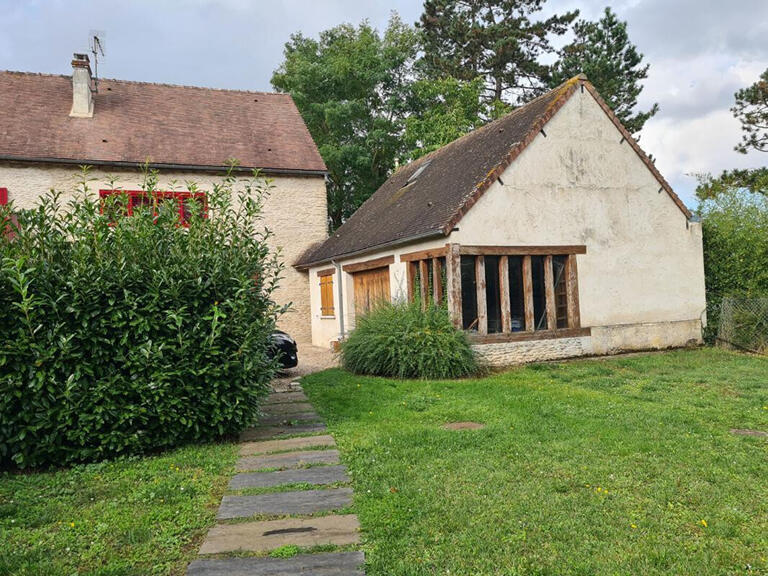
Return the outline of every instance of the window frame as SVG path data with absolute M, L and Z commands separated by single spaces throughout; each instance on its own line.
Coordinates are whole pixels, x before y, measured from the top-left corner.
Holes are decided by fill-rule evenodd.
M 99 189 L 100 207 L 100 213 L 104 215 L 104 204 L 103 200 L 109 196 L 126 194 L 128 201 L 125 216 L 132 217 L 136 199 L 141 198 L 142 200 L 151 196 L 153 205 L 156 206 L 158 201 L 169 199 L 175 200 L 178 204 L 177 209 L 179 220 L 178 225 L 186 228 L 190 226 L 189 219 L 184 217 L 184 211 L 185 201 L 189 199 L 202 200 L 202 211 L 200 215 L 203 219 L 208 219 L 208 207 L 207 194 L 203 192 L 177 191 L 156 191 L 148 192 L 141 190 Z M 153 209 L 155 217 L 157 217 L 157 210 Z M 114 220 L 109 225 L 115 225 Z
M 420 269 L 423 260 L 445 255 L 446 295 L 451 315 L 457 328 L 465 328 L 463 298 L 474 297 L 478 317 L 471 319 L 471 329 L 466 330 L 472 340 L 479 343 L 507 342 L 581 336 L 590 335 L 591 329 L 582 327 L 579 308 L 577 255 L 587 254 L 585 245 L 522 246 L 481 246 L 452 244 L 448 243 L 446 247 L 409 253 L 400 256 L 400 261 L 405 263 L 408 271 L 408 296 L 411 301 L 417 289 L 415 285 L 415 271 Z M 498 284 L 500 308 L 500 332 L 488 333 L 488 306 L 486 290 L 486 256 L 493 256 L 492 265 L 498 265 Z M 543 291 L 544 309 L 540 319 L 545 325 L 536 331 L 534 312 L 532 261 L 534 257 L 540 257 L 543 264 Z M 474 290 L 462 289 L 462 258 L 473 257 L 475 279 Z M 562 321 L 562 294 L 556 293 L 554 259 L 564 259 L 562 278 L 565 288 L 565 322 Z M 514 330 L 512 324 L 512 292 L 522 299 L 524 326 Z M 522 286 L 511 286 L 510 261 L 512 257 L 521 259 L 515 265 L 521 268 Z M 522 295 L 516 293 L 522 289 Z

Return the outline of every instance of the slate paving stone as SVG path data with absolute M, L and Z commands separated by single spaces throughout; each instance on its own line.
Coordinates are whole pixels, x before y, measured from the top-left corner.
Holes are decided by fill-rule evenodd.
M 303 519 L 288 519 L 232 524 L 220 524 L 213 527 L 209 532 L 200 550 L 200 555 L 229 553 L 238 551 L 265 552 L 284 546 L 291 545 L 306 547 L 326 545 L 336 545 L 341 546 L 359 543 L 359 523 L 356 515 L 332 515 L 317 518 Z
M 294 392 L 283 392 L 273 393 L 268 396 L 265 401 L 265 404 L 275 404 L 293 402 L 308 402 L 308 399 L 304 393 L 300 391 Z
M 311 403 L 305 402 L 289 402 L 291 403 L 273 404 L 264 406 L 262 411 L 265 414 L 273 415 L 290 414 L 315 411 Z
M 319 436 L 302 437 L 279 440 L 272 440 L 256 442 L 247 442 L 240 444 L 240 456 L 248 456 L 293 450 L 328 447 L 332 447 L 336 445 L 334 438 L 329 435 L 317 435 Z
M 364 562 L 364 554 L 360 552 L 348 552 L 346 553 L 325 553 L 309 555 L 301 555 L 286 559 L 274 558 L 239 558 L 203 559 L 192 562 L 187 571 L 187 576 L 296 576 L 302 574 L 309 576 L 364 576 L 361 566 Z
M 306 413 L 300 413 L 276 415 L 264 415 L 260 417 L 258 422 L 260 426 L 275 425 L 282 425 L 289 424 L 293 422 L 317 422 L 321 420 L 320 416 L 313 412 L 308 412 Z
M 296 491 L 243 496 L 231 495 L 224 496 L 217 514 L 219 520 L 250 517 L 256 515 L 270 515 L 274 516 L 291 515 L 307 515 L 319 512 L 327 512 L 341 509 L 351 505 L 353 492 L 351 488 L 338 488 L 336 489 Z
M 249 428 L 243 431 L 240 437 L 240 441 L 248 441 L 265 440 L 285 436 L 303 434 L 310 434 L 325 431 L 326 427 L 324 423 L 308 423 L 294 426 L 273 426 L 255 427 Z
M 263 456 L 254 456 L 244 457 L 239 460 L 236 465 L 237 471 L 259 470 L 269 468 L 279 469 L 300 468 L 313 464 L 339 464 L 339 452 L 336 450 L 317 450 L 313 451 L 292 452 L 280 454 Z
M 229 483 L 229 490 L 237 490 L 249 488 L 273 487 L 288 484 L 302 484 L 323 485 L 350 482 L 344 466 L 319 466 L 311 468 L 268 472 L 246 473 L 239 473 L 232 477 Z

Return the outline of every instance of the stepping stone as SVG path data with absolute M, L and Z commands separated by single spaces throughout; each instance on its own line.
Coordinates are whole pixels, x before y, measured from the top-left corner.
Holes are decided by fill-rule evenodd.
M 361 566 L 364 562 L 364 554 L 360 552 L 349 552 L 345 553 L 328 553 L 301 555 L 286 559 L 278 558 L 229 558 L 194 560 L 187 569 L 187 576 L 296 576 L 302 574 L 309 576 L 364 576 Z
M 273 426 L 255 427 L 249 428 L 243 431 L 240 437 L 240 441 L 245 441 L 264 440 L 283 436 L 303 434 L 310 434 L 325 431 L 327 427 L 322 423 L 308 423 L 308 424 L 293 426 Z
M 263 408 L 263 412 L 270 415 L 293 414 L 297 413 L 314 411 L 312 404 L 305 402 L 292 402 L 288 403 L 268 405 Z
M 759 430 L 747 429 L 731 429 L 730 431 L 732 434 L 745 436 L 762 437 L 768 437 L 768 432 Z
M 447 423 L 442 426 L 443 429 L 456 431 L 461 430 L 477 430 L 481 429 L 485 427 L 485 425 L 477 422 L 471 422 L 457 422 Z
M 275 404 L 291 402 L 308 402 L 308 399 L 303 392 L 281 392 L 270 394 L 266 399 L 264 404 Z
M 259 425 L 279 425 L 292 422 L 320 421 L 321 420 L 319 415 L 313 412 L 309 412 L 307 413 L 284 414 L 280 415 L 268 415 L 260 417 L 259 421 Z
M 341 509 L 351 505 L 353 492 L 351 488 L 340 488 L 336 489 L 297 491 L 242 496 L 232 495 L 224 495 L 216 517 L 220 520 L 249 517 L 256 515 L 305 515 Z
M 239 551 L 266 552 L 283 546 L 292 545 L 303 547 L 327 545 L 346 545 L 359 543 L 359 523 L 356 515 L 332 515 L 308 519 L 289 519 L 231 524 L 220 524 L 213 527 L 209 532 L 200 550 L 199 554 L 219 554 Z
M 232 477 L 229 483 L 229 490 L 238 490 L 246 488 L 252 488 L 271 487 L 290 484 L 301 484 L 324 485 L 338 483 L 345 483 L 350 481 L 344 466 L 320 466 L 312 468 L 254 473 L 239 473 Z
M 336 445 L 334 438 L 329 435 L 318 435 L 320 436 L 303 437 L 257 442 L 248 442 L 240 444 L 240 456 L 247 456 L 277 452 L 303 449 L 327 447 L 332 447 Z
M 274 455 L 242 457 L 238 462 L 236 466 L 237 471 L 258 470 L 268 468 L 286 469 L 287 468 L 301 468 L 311 464 L 339 464 L 339 452 L 336 450 L 318 450 L 314 451 L 292 452 Z

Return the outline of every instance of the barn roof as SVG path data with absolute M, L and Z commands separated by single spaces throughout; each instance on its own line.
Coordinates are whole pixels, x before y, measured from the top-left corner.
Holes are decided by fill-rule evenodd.
M 425 238 L 447 236 L 463 216 L 489 187 L 540 132 L 544 126 L 581 86 L 590 91 L 629 143 L 640 156 L 684 214 L 689 218 L 691 214 L 584 76 L 578 76 L 510 113 L 399 169 L 334 233 L 323 243 L 307 251 L 294 266 L 301 268 Z
M 242 168 L 258 168 L 267 171 L 305 172 L 311 174 L 323 174 L 326 167 L 291 97 L 286 94 L 226 90 L 106 79 L 99 79 L 98 92 L 94 94 L 94 113 L 92 118 L 69 117 L 72 101 L 72 80 L 70 76 L 0 71 L 0 159 L 9 160 L 67 162 L 101 165 L 135 165 L 146 161 L 159 166 L 221 168 L 231 158 L 238 159 Z

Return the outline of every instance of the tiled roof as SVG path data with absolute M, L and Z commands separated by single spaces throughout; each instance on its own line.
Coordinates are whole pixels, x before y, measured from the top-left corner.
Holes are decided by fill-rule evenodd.
M 294 266 L 300 268 L 391 246 L 429 237 L 447 236 L 467 211 L 527 146 L 581 85 L 590 92 L 628 142 L 646 164 L 683 213 L 689 218 L 691 214 L 584 76 L 579 76 L 506 115 L 405 166 L 393 174 L 343 225 L 323 243 L 307 251 Z
M 237 159 L 243 167 L 279 171 L 325 172 L 325 165 L 291 97 L 285 94 L 240 91 L 103 79 L 99 80 L 99 91 L 94 96 L 94 114 L 92 118 L 73 118 L 69 116 L 72 103 L 72 77 L 64 76 L 0 71 L 0 159 L 75 161 L 79 163 L 108 164 L 140 163 L 148 160 L 153 164 L 198 167 L 222 167 L 231 158 Z

